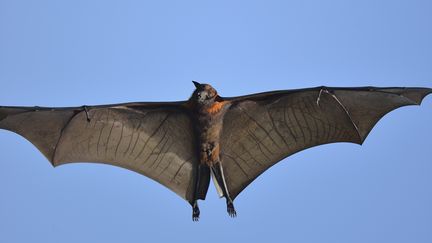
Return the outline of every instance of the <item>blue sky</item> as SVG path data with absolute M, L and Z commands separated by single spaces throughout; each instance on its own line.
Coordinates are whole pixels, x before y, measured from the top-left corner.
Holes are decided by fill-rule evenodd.
M 432 2 L 419 0 L 403 1 L 310 1 L 108 1 L 0 0 L 0 105 L 74 106 L 137 101 L 183 100 L 189 98 L 193 88 L 191 79 L 211 83 L 225 97 L 264 91 L 319 86 L 432 86 Z M 325 145 L 298 153 L 271 168 L 248 187 L 235 201 L 238 214 L 236 220 L 227 217 L 224 200 L 217 199 L 215 190 L 211 187 L 206 201 L 201 202 L 201 222 L 192 223 L 190 206 L 175 194 L 150 179 L 124 169 L 94 164 L 72 164 L 53 169 L 49 162 L 26 140 L 10 132 L 0 130 L 0 242 L 150 242 L 154 241 L 199 242 L 260 242 L 264 241 L 309 242 L 432 242 L 432 175 L 431 150 L 432 98 L 428 96 L 420 107 L 404 107 L 388 115 L 375 127 L 363 146 L 348 144 Z

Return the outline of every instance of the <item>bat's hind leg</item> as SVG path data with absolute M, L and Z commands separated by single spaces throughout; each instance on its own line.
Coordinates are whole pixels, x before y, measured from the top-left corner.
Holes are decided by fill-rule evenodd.
M 229 193 L 225 179 L 222 166 L 220 162 L 218 162 L 218 163 L 211 167 L 212 171 L 214 174 L 217 181 L 216 183 L 218 183 L 222 190 L 223 194 L 223 195 L 226 199 L 227 209 L 228 214 L 232 217 L 236 217 L 237 215 L 236 211 L 234 207 L 233 201 L 230 196 Z
M 209 167 L 205 165 L 199 164 L 197 167 L 195 177 L 195 183 L 194 188 L 193 199 L 190 203 L 192 207 L 192 219 L 193 221 L 197 221 L 199 220 L 200 212 L 198 204 L 198 199 L 206 200 L 205 199 L 210 181 L 210 171 Z

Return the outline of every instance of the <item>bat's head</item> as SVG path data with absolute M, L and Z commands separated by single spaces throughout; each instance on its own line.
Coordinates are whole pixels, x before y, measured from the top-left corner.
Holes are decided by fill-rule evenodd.
M 192 81 L 194 84 L 196 88 L 192 96 L 192 100 L 193 98 L 197 103 L 201 105 L 205 105 L 213 103 L 217 96 L 217 92 L 211 85 L 207 84 L 201 84 L 195 81 Z

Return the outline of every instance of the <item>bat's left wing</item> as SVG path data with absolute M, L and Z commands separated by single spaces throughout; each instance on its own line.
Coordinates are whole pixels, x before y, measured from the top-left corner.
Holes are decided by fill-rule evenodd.
M 0 128 L 9 130 L 21 135 L 34 144 L 47 158 L 55 166 L 75 162 L 91 162 L 108 164 L 128 169 L 144 175 L 162 184 L 176 193 L 187 201 L 193 202 L 194 168 L 197 161 L 195 139 L 193 127 L 188 110 L 184 108 L 185 102 L 172 102 L 154 103 L 142 102 L 111 105 L 81 107 L 59 108 L 21 107 L 0 107 Z
M 333 88 L 319 87 L 308 89 L 277 91 L 232 98 L 222 98 L 232 103 L 225 116 L 221 138 L 221 158 L 227 185 L 232 200 L 257 177 L 267 169 L 284 158 L 305 149 L 322 144 L 340 142 L 349 142 L 362 144 L 368 134 L 379 119 L 389 112 L 399 107 L 410 105 L 419 105 L 427 94 L 432 93 L 432 89 L 420 88 L 378 88 L 372 87 L 350 88 Z

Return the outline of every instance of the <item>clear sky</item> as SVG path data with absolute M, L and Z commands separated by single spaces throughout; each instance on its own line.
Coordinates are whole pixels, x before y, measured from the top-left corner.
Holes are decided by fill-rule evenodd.
M 263 91 L 318 86 L 432 86 L 432 0 L 296 1 L 108 1 L 0 0 L 0 105 L 76 106 L 136 101 L 185 100 L 193 90 L 192 79 L 210 83 L 224 96 L 234 96 Z M 119 168 L 93 164 L 71 164 L 54 169 L 41 153 L 26 140 L 8 131 L 0 130 L 0 242 L 106 242 L 264 242 L 432 242 L 432 168 L 431 151 L 432 97 L 427 97 L 421 107 L 404 107 L 386 116 L 373 130 L 363 146 L 351 144 L 331 144 L 307 150 L 288 158 L 270 169 L 250 185 L 235 201 L 238 217 L 233 220 L 227 216 L 224 200 L 217 198 L 215 189 L 211 187 L 206 201 L 201 201 L 201 222 L 192 223 L 190 205 L 161 185 L 141 175 Z

